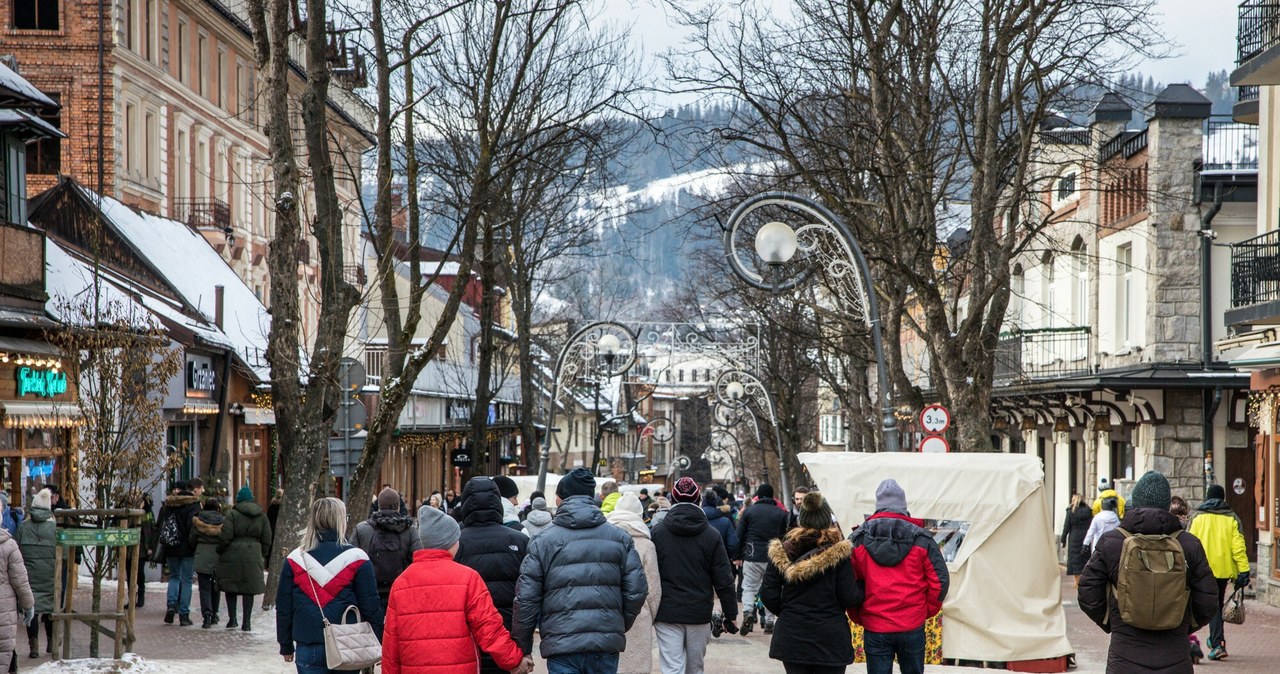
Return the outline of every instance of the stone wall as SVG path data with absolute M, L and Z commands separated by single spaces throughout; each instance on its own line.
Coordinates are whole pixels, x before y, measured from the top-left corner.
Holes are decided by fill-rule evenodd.
M 1166 390 L 1164 400 L 1165 422 L 1152 426 L 1152 460 L 1151 469 L 1164 474 L 1169 480 L 1173 493 L 1182 496 L 1190 503 L 1198 503 L 1203 490 L 1203 468 L 1202 421 L 1203 417 L 1202 400 L 1200 391 Z

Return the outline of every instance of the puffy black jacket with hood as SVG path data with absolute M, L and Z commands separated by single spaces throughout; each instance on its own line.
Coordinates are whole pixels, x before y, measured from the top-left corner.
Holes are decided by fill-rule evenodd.
M 529 537 L 504 525 L 504 501 L 495 482 L 487 477 L 474 477 L 464 485 L 460 504 L 456 510 L 462 522 L 460 545 L 455 561 L 477 571 L 486 584 L 493 602 L 510 632 L 512 624 L 512 608 L 521 566 L 527 551 Z M 482 652 L 480 666 L 481 674 L 502 674 L 506 671 L 498 666 L 487 653 Z
M 163 531 L 166 520 L 171 517 L 175 517 L 179 535 L 179 544 L 165 547 L 165 555 L 166 559 L 193 557 L 195 553 L 195 547 L 190 540 L 190 531 L 193 525 L 193 520 L 201 510 L 199 498 L 189 491 L 181 491 L 177 494 L 168 496 L 165 500 L 157 520 L 157 531 Z
M 735 593 L 733 573 L 722 537 L 709 523 L 702 508 L 692 503 L 676 503 L 661 522 L 652 528 L 652 539 L 657 553 L 663 600 L 655 617 L 655 622 L 678 624 L 706 624 L 711 620 L 713 592 L 719 597 L 724 618 L 736 620 L 738 611 Z
M 742 560 L 750 562 L 767 562 L 769 558 L 768 550 L 771 541 L 785 536 L 789 527 L 789 514 L 780 507 L 774 498 L 761 498 L 740 513 L 737 526 L 737 536 L 741 546 Z
M 541 637 L 540 654 L 545 658 L 557 655 L 581 653 L 621 653 L 626 647 L 625 634 L 641 611 L 648 592 L 644 571 L 630 535 L 607 522 L 604 515 L 589 496 L 572 496 L 564 501 L 555 513 L 552 526 L 530 542 L 521 570 L 514 607 L 513 637 L 525 654 L 531 654 L 534 628 L 539 629 Z

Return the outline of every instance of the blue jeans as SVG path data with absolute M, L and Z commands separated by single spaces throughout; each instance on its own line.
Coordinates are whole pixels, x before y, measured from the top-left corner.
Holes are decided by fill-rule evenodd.
M 592 652 L 585 653 L 550 656 L 546 662 L 548 674 L 617 674 L 619 663 L 619 655 L 615 653 Z
M 330 674 L 332 670 L 328 669 L 324 644 L 309 644 L 295 643 L 295 664 L 298 674 Z
M 169 577 L 166 601 L 168 608 L 176 610 L 182 616 L 188 616 L 190 612 L 190 604 L 192 593 L 192 580 L 194 569 L 194 556 L 168 558 Z
M 922 626 L 914 631 L 891 633 L 876 633 L 869 631 L 864 632 L 864 647 L 868 674 L 892 674 L 895 655 L 898 661 L 901 674 L 923 674 L 926 637 Z

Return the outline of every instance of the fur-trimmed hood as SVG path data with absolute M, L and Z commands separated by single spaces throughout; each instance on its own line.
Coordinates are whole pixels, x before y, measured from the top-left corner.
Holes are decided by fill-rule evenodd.
M 212 538 L 216 538 L 220 536 L 225 518 L 220 512 L 214 511 L 201 511 L 193 520 L 194 526 L 197 534 Z
M 849 541 L 842 540 L 831 544 L 813 548 L 793 560 L 786 550 L 786 545 L 782 539 L 774 539 L 769 546 L 769 559 L 782 574 L 786 583 L 802 583 L 813 579 L 842 563 L 851 565 L 852 545 Z

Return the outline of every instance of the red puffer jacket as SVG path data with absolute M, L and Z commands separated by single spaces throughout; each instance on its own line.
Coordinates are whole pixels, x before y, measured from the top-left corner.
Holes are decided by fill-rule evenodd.
M 893 512 L 880 512 L 872 516 L 854 532 L 851 541 L 854 547 L 852 561 L 857 578 L 865 582 L 865 598 L 861 607 L 849 611 L 849 617 L 870 632 L 885 633 L 910 631 L 920 628 L 928 618 L 939 613 L 949 585 L 949 572 L 939 549 L 931 536 L 922 527 L 923 521 Z
M 384 674 L 475 674 L 479 666 L 477 645 L 490 655 L 502 669 L 511 670 L 520 664 L 523 654 L 510 637 L 483 581 L 477 572 L 454 561 L 446 550 L 419 550 L 414 553 L 414 561 L 394 583 L 390 593 L 384 628 L 382 670 Z

